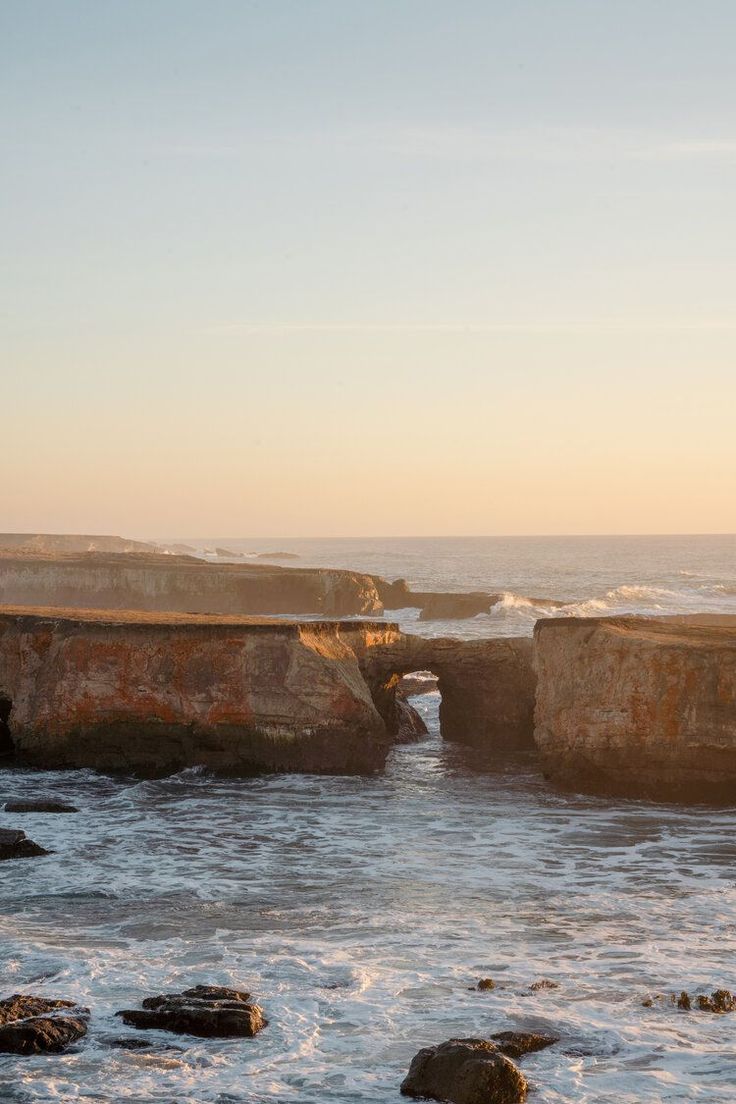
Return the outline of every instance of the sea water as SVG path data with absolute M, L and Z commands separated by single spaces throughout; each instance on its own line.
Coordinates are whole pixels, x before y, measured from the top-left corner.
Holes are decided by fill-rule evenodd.
M 54 855 L 0 864 L 0 996 L 19 991 L 78 1000 L 92 1008 L 89 1037 L 64 1056 L 0 1057 L 0 1101 L 58 1101 L 222 1104 L 396 1102 L 401 1079 L 418 1048 L 456 1036 L 484 1036 L 506 1029 L 541 1030 L 560 1036 L 560 1043 L 522 1061 L 538 1104 L 587 1104 L 736 1099 L 735 1017 L 676 1010 L 669 994 L 736 987 L 736 808 L 685 807 L 561 794 L 546 786 L 531 757 L 506 762 L 440 741 L 437 693 L 414 699 L 430 729 L 426 740 L 393 750 L 385 774 L 364 778 L 278 777 L 221 780 L 196 768 L 155 782 L 74 772 L 2 771 L 0 799 L 54 796 L 80 806 L 76 815 L 0 814 L 0 825 L 23 828 Z M 500 590 L 511 596 L 503 609 L 466 622 L 413 625 L 415 629 L 481 635 L 529 631 L 526 595 L 564 598 L 580 610 L 736 611 L 735 538 L 634 538 L 609 541 L 423 542 L 302 542 L 304 561 L 408 577 L 417 588 Z M 110 1041 L 137 1034 L 113 1014 L 156 992 L 179 990 L 202 981 L 249 989 L 263 1005 L 271 1024 L 253 1040 L 204 1040 L 152 1032 L 149 1050 L 110 1047 Z M 492 992 L 470 990 L 481 976 L 496 980 Z M 556 987 L 531 989 L 542 978 Z

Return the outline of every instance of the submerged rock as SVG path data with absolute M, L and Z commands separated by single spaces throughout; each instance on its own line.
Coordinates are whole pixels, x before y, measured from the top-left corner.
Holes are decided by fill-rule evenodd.
M 424 1048 L 413 1059 L 407 1076 L 401 1085 L 401 1094 L 417 1098 L 426 1098 L 458 1104 L 521 1104 L 526 1098 L 528 1085 L 524 1076 L 511 1059 L 501 1052 L 494 1043 L 484 1039 L 470 1038 L 466 1039 L 452 1039 L 439 1045 Z
M 146 998 L 142 1002 L 142 1010 L 126 1009 L 116 1013 L 127 1025 L 142 1029 L 158 1029 L 180 1034 L 189 1034 L 201 1037 L 253 1037 L 268 1024 L 259 1005 L 249 1002 L 250 993 L 224 987 L 199 985 L 179 993 L 163 994 Z
M 16 994 L 0 1001 L 0 1052 L 26 1055 L 59 1052 L 86 1034 L 89 1011 L 71 1001 L 50 999 L 27 995 Z
M 66 803 L 40 799 L 41 800 L 19 801 L 10 801 L 5 803 L 4 811 L 16 813 L 50 813 L 54 814 L 71 813 L 80 812 L 77 807 Z
M 559 1037 L 543 1033 L 512 1031 L 503 1031 L 492 1035 L 491 1039 L 496 1042 L 500 1051 L 512 1059 L 518 1059 L 527 1054 L 536 1052 L 553 1045 L 559 1041 Z
M 535 992 L 546 990 L 556 989 L 560 987 L 559 983 L 549 979 L 540 979 L 530 984 L 530 991 Z
M 0 828 L 0 861 L 14 859 L 49 855 L 51 852 L 26 837 L 25 833 L 21 830 Z

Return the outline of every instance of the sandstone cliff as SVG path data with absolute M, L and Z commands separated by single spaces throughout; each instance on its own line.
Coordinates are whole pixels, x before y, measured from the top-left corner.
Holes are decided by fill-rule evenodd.
M 435 671 L 443 697 L 440 719 L 445 738 L 498 750 L 524 745 L 531 739 L 534 685 L 530 640 L 460 641 L 407 637 L 386 621 L 305 621 L 122 611 L 7 608 L 0 611 L 0 751 L 41 767 L 84 767 L 165 774 L 198 763 L 223 772 L 296 771 L 323 773 L 357 773 L 381 768 L 393 741 L 418 736 L 423 726 L 396 692 L 402 673 L 423 668 Z
M 0 552 L 0 604 L 226 614 L 315 614 L 334 616 L 382 613 L 383 607 L 371 576 L 345 571 L 242 564 L 210 564 L 192 557 L 152 554 L 125 555 L 103 554 L 17 554 Z
M 535 738 L 547 773 L 557 782 L 580 789 L 654 798 L 736 800 L 736 618 L 706 617 L 650 619 L 646 618 L 558 619 L 538 622 L 534 633 L 538 679 Z
M 440 723 L 443 738 L 499 752 L 533 745 L 533 721 L 536 679 L 532 658 L 532 641 L 527 638 L 500 638 L 480 640 L 460 640 L 449 638 L 427 638 L 400 634 L 386 641 L 374 640 L 369 650 L 356 645 L 359 661 L 379 709 L 389 724 L 400 676 L 413 671 L 427 670 L 437 676 L 437 685 L 441 694 Z
M 351 640 L 368 649 L 374 632 L 382 641 L 393 630 L 382 624 L 351 625 L 344 639 L 339 622 L 292 623 L 252 619 L 94 612 L 7 610 L 0 612 L 0 702 L 5 703 L 12 746 L 20 760 L 47 768 L 82 767 L 162 774 L 200 763 L 218 771 L 305 771 L 319 773 L 358 773 L 382 768 L 391 742 L 360 671 Z

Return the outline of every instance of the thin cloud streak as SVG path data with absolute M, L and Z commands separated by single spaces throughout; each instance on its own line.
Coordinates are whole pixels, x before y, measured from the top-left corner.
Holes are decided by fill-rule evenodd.
M 532 320 L 513 322 L 431 322 L 409 321 L 390 322 L 350 321 L 276 322 L 238 321 L 209 325 L 196 332 L 212 335 L 273 336 L 297 334 L 456 334 L 460 335 L 489 334 L 628 332 L 654 333 L 659 332 L 736 332 L 736 320 L 727 319 L 657 320 L 592 319 L 559 321 Z

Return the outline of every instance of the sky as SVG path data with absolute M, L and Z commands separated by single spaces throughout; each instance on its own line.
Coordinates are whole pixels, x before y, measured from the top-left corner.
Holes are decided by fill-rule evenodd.
M 0 323 L 3 413 L 0 530 L 110 533 L 127 535 L 340 536 L 736 532 L 736 4 L 731 0 L 95 0 L 3 0 L 0 4 Z

